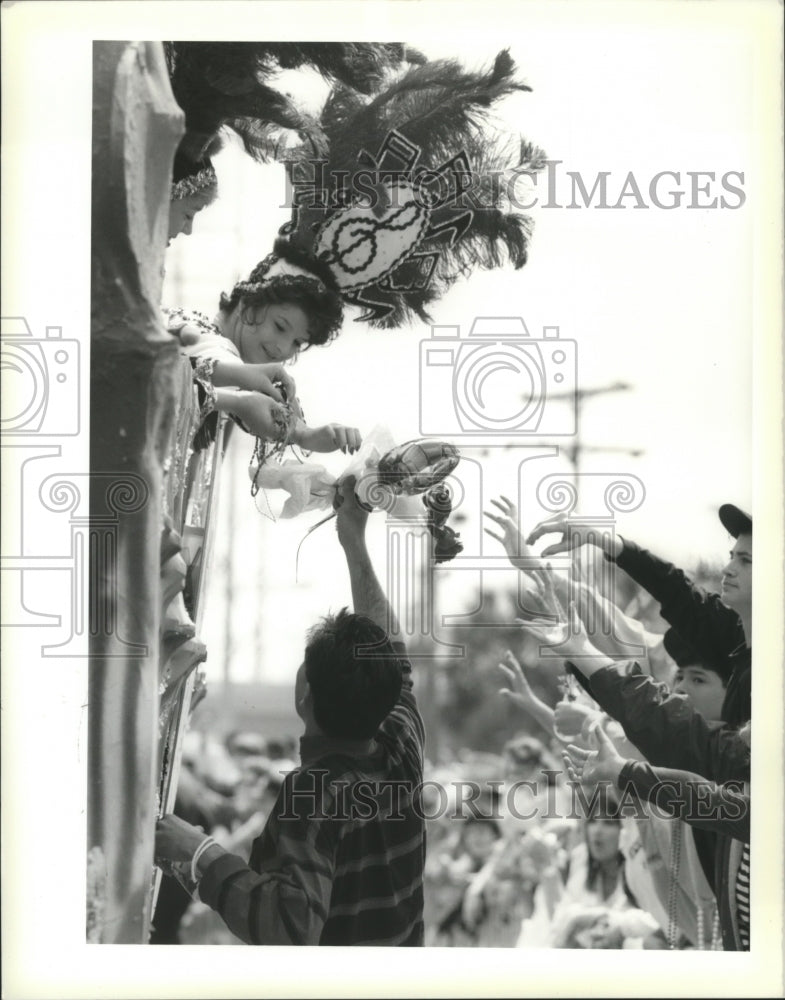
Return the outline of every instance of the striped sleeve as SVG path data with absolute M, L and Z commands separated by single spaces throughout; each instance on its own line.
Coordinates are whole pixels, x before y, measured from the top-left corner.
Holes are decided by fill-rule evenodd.
M 307 772 L 293 772 L 287 779 L 265 830 L 255 843 L 251 867 L 236 855 L 224 854 L 207 868 L 200 884 L 200 898 L 218 912 L 231 931 L 245 943 L 260 945 L 318 945 L 329 908 L 334 873 L 336 840 L 334 826 L 329 817 L 330 802 L 314 791 L 315 786 Z
M 402 672 L 402 688 L 399 700 L 381 726 L 381 732 L 394 739 L 405 742 L 414 742 L 422 752 L 424 746 L 425 736 L 423 721 L 419 711 L 413 691 L 412 670 L 405 645 L 396 641 L 391 644 L 401 664 Z
M 738 928 L 743 950 L 750 950 L 750 858 L 749 843 L 744 845 L 740 866 L 737 873 L 735 889 L 737 908 Z

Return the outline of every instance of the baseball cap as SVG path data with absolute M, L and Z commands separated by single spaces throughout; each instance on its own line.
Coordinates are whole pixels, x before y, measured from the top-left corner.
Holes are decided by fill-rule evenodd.
M 725 685 L 727 685 L 733 666 L 732 662 L 726 657 L 707 655 L 705 651 L 700 653 L 679 633 L 672 627 L 665 632 L 663 639 L 663 646 L 666 652 L 679 668 L 698 666 L 711 671 L 719 675 Z
M 723 504 L 719 509 L 719 517 L 722 524 L 732 537 L 738 538 L 740 534 L 752 534 L 752 518 L 749 514 L 732 504 Z

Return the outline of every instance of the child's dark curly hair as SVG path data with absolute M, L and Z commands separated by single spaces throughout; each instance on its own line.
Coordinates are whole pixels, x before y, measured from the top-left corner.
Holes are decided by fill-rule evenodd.
M 329 270 L 322 262 L 282 240 L 276 240 L 273 253 L 258 263 L 247 279 L 236 284 L 229 295 L 221 293 L 219 305 L 221 310 L 229 313 L 239 304 L 244 309 L 280 304 L 295 305 L 303 309 L 308 319 L 309 341 L 305 347 L 327 344 L 338 336 L 343 320 L 343 304 L 334 279 Z M 266 274 L 279 257 L 308 270 L 314 276 L 282 274 L 267 278 Z

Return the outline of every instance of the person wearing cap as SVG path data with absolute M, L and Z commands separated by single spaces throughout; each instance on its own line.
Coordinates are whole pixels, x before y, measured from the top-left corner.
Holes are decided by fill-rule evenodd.
M 631 669 L 620 669 L 616 660 L 595 648 L 573 604 L 567 615 L 555 599 L 549 610 L 556 622 L 539 620 L 521 624 L 542 642 L 559 647 L 568 661 L 568 668 L 585 679 L 590 692 L 602 709 L 621 724 L 629 741 L 640 751 L 652 766 L 682 772 L 721 785 L 729 782 L 748 783 L 750 779 L 750 752 L 747 725 L 744 734 L 729 726 L 710 722 L 681 695 L 669 694 L 666 688 L 642 673 L 636 663 Z M 738 831 L 714 824 L 716 830 L 711 848 L 712 885 L 718 904 L 720 926 L 724 950 L 742 950 L 749 947 L 749 915 L 748 898 L 749 844 L 738 839 Z
M 711 659 L 706 656 L 702 656 L 673 628 L 668 628 L 663 637 L 663 648 L 676 666 L 676 671 L 671 687 L 672 693 L 682 695 L 688 699 L 691 705 L 709 721 L 722 721 L 722 710 L 733 665 L 728 657 Z
M 738 726 L 750 719 L 752 584 L 752 517 L 733 504 L 724 504 L 719 510 L 720 522 L 736 540 L 722 574 L 721 593 L 709 592 L 693 583 L 683 571 L 627 539 L 616 535 L 599 535 L 594 529 L 590 532 L 571 524 L 567 516 L 562 514 L 539 523 L 526 539 L 527 546 L 549 533 L 561 534 L 561 540 L 547 547 L 541 557 L 567 552 L 583 544 L 593 544 L 601 548 L 606 558 L 614 562 L 659 602 L 661 615 L 696 652 L 700 660 L 716 664 L 725 661 L 728 680 L 721 717 L 728 724 Z

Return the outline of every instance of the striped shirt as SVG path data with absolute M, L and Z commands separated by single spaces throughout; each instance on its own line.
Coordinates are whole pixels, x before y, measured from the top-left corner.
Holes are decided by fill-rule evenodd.
M 301 766 L 287 776 L 263 832 L 254 842 L 248 864 L 231 853 L 222 855 L 208 867 L 200 883 L 200 898 L 218 912 L 235 935 L 250 944 L 354 945 L 423 945 L 423 871 L 425 851 L 425 827 L 419 796 L 422 787 L 424 728 L 412 690 L 411 667 L 402 644 L 394 644 L 403 667 L 403 684 L 400 699 L 371 742 L 355 742 L 324 737 L 304 737 L 301 742 Z
M 736 879 L 736 897 L 738 928 L 742 946 L 742 950 L 750 950 L 750 897 L 749 884 L 750 880 L 749 843 L 745 843 L 743 849 L 742 856 Z

